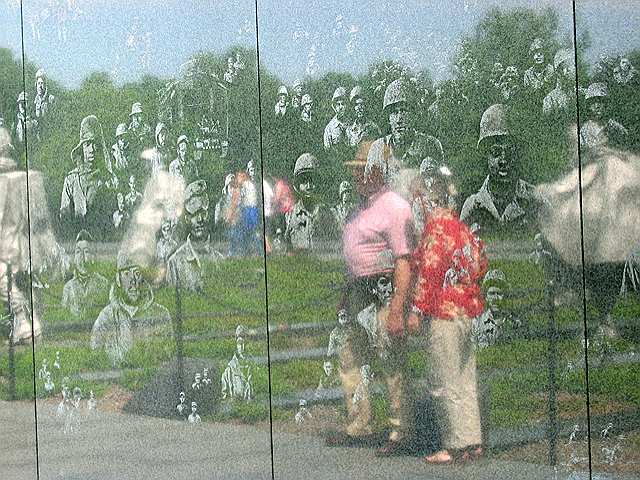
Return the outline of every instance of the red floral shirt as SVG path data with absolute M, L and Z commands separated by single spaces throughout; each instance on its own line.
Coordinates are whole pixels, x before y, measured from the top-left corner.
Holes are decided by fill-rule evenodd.
M 428 217 L 421 240 L 413 255 L 414 268 L 417 273 L 417 279 L 414 297 L 414 305 L 423 313 L 439 319 L 451 319 L 463 316 L 473 318 L 482 313 L 484 306 L 480 291 L 480 283 L 488 268 L 488 261 L 484 253 L 484 245 L 458 217 L 454 212 L 448 209 L 437 208 Z

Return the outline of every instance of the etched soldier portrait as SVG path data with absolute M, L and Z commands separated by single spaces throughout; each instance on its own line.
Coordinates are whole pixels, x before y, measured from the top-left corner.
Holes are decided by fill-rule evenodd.
M 610 104 L 609 90 L 606 84 L 601 82 L 595 82 L 588 86 L 585 93 L 585 107 L 587 119 L 582 125 L 580 129 L 580 133 L 581 145 L 588 148 L 594 148 L 611 145 L 611 143 L 619 145 L 628 137 L 628 131 L 626 127 L 611 117 L 609 108 Z
M 75 167 L 66 174 L 61 195 L 60 210 L 61 219 L 75 219 L 84 220 L 90 213 L 94 219 L 101 213 L 108 204 L 103 197 L 109 180 L 107 169 L 108 154 L 102 133 L 102 128 L 96 116 L 91 115 L 84 118 L 80 125 L 79 143 L 71 150 L 71 157 Z
M 137 183 L 135 175 L 131 174 L 128 179 L 128 190 L 124 198 L 125 204 L 125 208 L 130 211 L 136 210 L 135 209 L 142 198 L 142 193 L 138 190 Z
M 533 63 L 525 72 L 523 81 L 525 89 L 530 89 L 535 91 L 540 90 L 544 90 L 551 82 L 553 78 L 553 67 L 551 64 L 545 63 L 545 57 L 544 50 L 545 46 L 544 41 L 540 38 L 535 38 L 531 44 L 529 50 Z
M 352 146 L 358 146 L 364 140 L 374 140 L 380 137 L 381 133 L 380 129 L 376 123 L 367 118 L 366 104 L 362 89 L 358 84 L 351 91 L 349 97 L 351 105 L 354 111 L 354 120 L 352 124 L 348 126 L 346 132 L 349 144 Z
M 276 119 L 283 119 L 287 116 L 288 100 L 289 95 L 286 86 L 282 85 L 278 88 L 277 94 L 277 98 L 276 103 L 274 106 L 274 112 Z
M 165 218 L 162 222 L 160 233 L 156 246 L 156 253 L 155 258 L 157 263 L 163 266 L 167 262 L 169 257 L 175 252 L 178 247 L 178 244 L 174 236 L 176 224 L 176 220 L 172 218 Z
M 342 232 L 346 224 L 347 219 L 354 209 L 355 205 L 353 199 L 353 189 L 351 185 L 348 181 L 345 180 L 340 183 L 338 192 L 339 198 L 339 203 L 332 207 L 330 210 L 334 218 L 337 231 Z
M 190 153 L 190 143 L 188 137 L 185 135 L 180 135 L 176 142 L 177 157 L 169 164 L 169 173 L 175 176 L 183 179 L 186 184 L 187 184 L 198 179 L 199 177 L 197 166 Z
M 112 215 L 112 221 L 113 225 L 116 230 L 124 229 L 130 217 L 130 212 L 126 209 L 125 204 L 125 195 L 121 192 L 116 192 L 116 209 Z
M 146 170 L 152 175 L 156 175 L 159 171 L 168 171 L 170 159 L 170 150 L 167 141 L 168 134 L 166 126 L 164 122 L 157 122 L 155 130 L 155 145 L 148 155 L 144 155 L 144 156 L 148 163 Z
M 575 83 L 575 70 L 574 59 L 572 51 L 568 49 L 561 49 L 554 55 L 554 70 L 556 81 L 555 88 L 546 95 L 543 100 L 543 113 L 547 114 L 565 112 L 569 107 L 570 98 L 575 87 L 572 83 Z
M 409 102 L 407 87 L 401 80 L 397 79 L 390 83 L 386 88 L 383 101 L 383 114 L 388 119 L 391 133 L 374 141 L 368 152 L 365 170 L 366 176 L 375 167 L 379 168 L 388 186 L 407 200 L 411 200 L 411 184 L 418 174 L 418 170 L 424 159 L 430 157 L 440 165 L 444 163 L 444 154 L 440 141 L 433 136 L 416 131 L 416 119 Z
M 134 151 L 140 152 L 145 148 L 150 146 L 151 144 L 152 133 L 151 128 L 145 121 L 142 105 L 140 102 L 136 102 L 132 105 L 130 115 L 129 113 L 130 122 L 128 126 L 129 139 L 134 145 Z
M 90 345 L 93 350 L 104 349 L 109 359 L 114 366 L 120 365 L 137 340 L 147 338 L 163 330 L 171 328 L 171 318 L 167 309 L 155 301 L 153 290 L 143 275 L 142 270 L 138 262 L 126 253 L 120 252 L 117 259 L 117 272 L 109 294 L 109 303 L 102 310 L 95 321 L 92 328 Z
M 117 176 L 122 177 L 127 174 L 125 173 L 129 167 L 129 145 L 127 137 L 127 124 L 122 123 L 117 126 L 115 133 L 116 142 L 111 146 L 111 164 L 112 170 Z
M 313 108 L 314 104 L 313 101 L 313 97 L 307 93 L 302 96 L 300 103 L 301 109 L 300 116 L 300 120 L 305 123 L 310 123 L 316 119 L 313 115 Z
M 516 233 L 523 227 L 531 228 L 535 224 L 538 206 L 532 185 L 519 178 L 516 170 L 519 153 L 509 123 L 507 106 L 501 104 L 494 104 L 483 113 L 480 123 L 480 133 L 477 147 L 481 158 L 487 162 L 488 174 L 478 192 L 471 195 L 464 201 L 459 219 L 468 224 L 477 223 L 483 231 L 509 230 Z
M 36 118 L 41 122 L 48 114 L 48 113 L 55 100 L 55 96 L 49 93 L 47 81 L 45 73 L 43 69 L 39 69 L 36 73 L 35 78 L 35 85 L 36 93 L 34 99 L 34 113 Z
M 73 276 L 64 286 L 62 296 L 62 304 L 76 318 L 86 318 L 87 311 L 98 302 L 101 298 L 106 299 L 109 287 L 109 281 L 99 273 L 93 270 L 95 257 L 93 239 L 85 229 L 78 233 L 75 241 L 73 257 Z
M 346 133 L 347 126 L 346 121 L 347 94 L 344 87 L 339 86 L 334 91 L 331 102 L 332 108 L 335 114 L 325 127 L 323 139 L 324 148 L 328 151 L 339 145 L 348 145 L 348 140 Z
M 621 57 L 619 63 L 618 67 L 615 67 L 613 75 L 616 82 L 620 85 L 626 86 L 629 85 L 636 84 L 638 80 L 637 75 L 638 72 L 627 57 Z
M 202 292 L 204 288 L 203 275 L 203 261 L 211 252 L 208 230 L 209 210 L 209 201 L 206 182 L 202 179 L 188 185 L 185 190 L 184 211 L 184 218 L 188 231 L 187 238 L 167 260 L 167 280 L 170 285 L 174 286 L 178 285 L 187 290 Z
M 296 160 L 294 168 L 294 189 L 296 193 L 296 201 L 292 210 L 285 214 L 286 226 L 285 237 L 289 242 L 290 248 L 294 251 L 307 251 L 314 250 L 317 245 L 318 237 L 325 236 L 330 228 L 330 221 L 326 207 L 319 201 L 316 191 L 317 184 L 318 164 L 316 159 L 311 153 L 304 153 Z
M 250 359 L 246 356 L 245 351 L 244 328 L 239 325 L 236 329 L 236 350 L 232 358 L 228 363 L 221 377 L 221 390 L 223 399 L 250 401 L 253 397 L 253 365 Z
M 299 110 L 301 106 L 301 100 L 303 95 L 304 85 L 299 79 L 295 79 L 292 86 L 293 94 L 291 100 L 291 107 L 295 110 Z

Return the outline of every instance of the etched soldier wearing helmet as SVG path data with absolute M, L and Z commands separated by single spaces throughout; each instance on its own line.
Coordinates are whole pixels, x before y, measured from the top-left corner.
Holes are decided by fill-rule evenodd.
M 346 117 L 346 91 L 344 87 L 337 87 L 333 94 L 331 104 L 335 114 L 324 129 L 323 142 L 325 150 L 329 151 L 336 147 L 348 145 Z
M 35 78 L 35 83 L 36 93 L 34 99 L 34 109 L 35 117 L 41 122 L 48 115 L 48 111 L 55 100 L 55 96 L 49 93 L 46 76 L 43 69 L 39 69 L 36 73 Z
M 618 144 L 624 143 L 628 135 L 628 130 L 620 123 L 609 116 L 609 90 L 605 83 L 597 82 L 589 85 L 585 93 L 586 114 L 588 118 L 582 125 L 580 129 L 581 146 L 588 148 L 595 148 L 610 145 L 611 143 Z
M 477 146 L 482 158 L 487 160 L 489 172 L 478 192 L 471 195 L 465 200 L 461 210 L 460 219 L 469 225 L 476 223 L 485 231 L 508 230 L 517 231 L 518 227 L 534 227 L 537 211 L 536 199 L 534 195 L 534 186 L 518 178 L 516 168 L 518 153 L 510 127 L 507 107 L 502 104 L 494 104 L 483 113 L 480 123 L 480 134 Z
M 374 141 L 369 150 L 365 170 L 366 174 L 374 167 L 379 167 L 388 186 L 407 200 L 411 200 L 411 184 L 419 174 L 419 168 L 425 158 L 429 157 L 435 161 L 437 165 L 444 165 L 444 155 L 442 146 L 439 140 L 433 136 L 416 131 L 416 125 L 415 117 L 409 105 L 407 86 L 399 79 L 390 83 L 385 92 L 383 103 L 383 111 L 389 122 L 391 133 Z
M 545 57 L 544 50 L 545 44 L 541 38 L 535 38 L 532 43 L 529 50 L 533 60 L 533 65 L 525 71 L 523 81 L 524 87 L 534 90 L 544 90 L 552 82 L 554 70 L 552 65 L 545 62 Z
M 354 112 L 354 120 L 352 124 L 348 126 L 346 132 L 349 144 L 355 148 L 364 140 L 374 140 L 380 137 L 381 131 L 377 124 L 366 117 L 366 104 L 361 86 L 357 85 L 351 90 L 349 98 Z

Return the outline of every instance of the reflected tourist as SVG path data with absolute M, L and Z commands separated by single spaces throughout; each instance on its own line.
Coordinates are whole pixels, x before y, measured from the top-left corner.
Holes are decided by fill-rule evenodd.
M 335 368 L 331 360 L 325 360 L 323 363 L 323 372 L 318 383 L 316 390 L 318 392 L 324 390 L 336 389 L 341 387 L 341 382 L 339 374 Z
M 73 262 L 73 277 L 64 285 L 62 297 L 62 305 L 69 310 L 75 318 L 86 319 L 87 312 L 101 299 L 105 297 L 109 287 L 109 283 L 107 279 L 99 273 L 92 270 L 94 262 L 94 253 L 93 238 L 85 229 L 78 233 L 75 243 Z

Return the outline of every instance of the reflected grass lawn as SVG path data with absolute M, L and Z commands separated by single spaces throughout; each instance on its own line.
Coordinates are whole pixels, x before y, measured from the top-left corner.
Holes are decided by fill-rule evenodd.
M 42 297 L 45 338 L 35 349 L 35 370 L 30 347 L 17 347 L 16 352 L 16 392 L 19 399 L 33 397 L 33 371 L 37 373 L 44 358 L 48 359 L 50 371 L 57 350 L 62 358 L 62 369 L 55 372 L 56 392 L 59 397 L 60 380 L 67 375 L 72 386 L 79 386 L 87 393 L 91 388 L 99 398 L 113 383 L 131 391 L 140 390 L 164 363 L 176 356 L 176 344 L 171 332 L 136 343 L 127 356 L 120 377 L 106 381 L 81 379 L 77 375 L 114 370 L 104 351 L 92 351 L 89 347 L 90 329 L 101 307 L 91 308 L 85 320 L 72 320 L 67 312 L 54 302 L 61 297 L 63 282 L 53 282 Z M 222 371 L 236 349 L 234 331 L 238 324 L 261 331 L 266 328 L 264 264 L 261 258 L 225 262 L 217 267 L 206 265 L 214 273 L 207 279 L 203 294 L 182 292 L 183 333 L 193 338 L 184 343 L 185 357 L 213 359 Z M 490 423 L 496 426 L 522 425 L 540 419 L 546 408 L 544 393 L 548 386 L 547 360 L 549 344 L 545 338 L 514 338 L 482 350 L 477 354 L 481 382 L 487 382 L 491 394 Z M 267 259 L 270 325 L 334 322 L 343 282 L 343 267 L 339 261 L 305 258 L 282 257 Z M 315 388 L 322 374 L 322 359 L 305 359 L 272 364 L 271 369 L 265 364 L 254 368 L 255 401 L 251 403 L 234 403 L 215 419 L 236 418 L 246 422 L 260 421 L 268 418 L 269 374 L 273 396 L 290 395 L 300 390 Z M 543 333 L 547 327 L 546 300 L 542 291 L 543 275 L 540 268 L 526 261 L 496 261 L 490 266 L 504 271 L 511 287 L 521 292 L 517 297 L 506 295 L 504 308 L 518 312 L 522 323 Z M 564 336 L 557 342 L 559 391 L 574 395 L 585 393 L 584 370 L 565 372 L 568 361 L 580 365 L 583 353 L 581 339 L 582 313 L 579 306 L 559 308 L 556 312 L 557 327 L 574 326 L 577 334 Z M 591 392 L 599 397 L 638 407 L 640 403 L 640 370 L 635 363 L 594 369 L 590 377 Z M 325 347 L 328 341 L 328 331 L 315 335 L 270 333 L 271 352 Z M 619 301 L 613 316 L 619 320 L 633 320 L 640 317 L 640 303 L 634 297 Z M 417 380 L 428 375 L 429 361 L 424 352 L 416 351 L 410 355 L 410 377 Z M 155 288 L 156 301 L 167 307 L 174 318 L 176 313 L 176 292 L 171 287 Z M 259 357 L 267 356 L 266 337 L 247 336 L 245 349 L 248 354 Z M 0 353 L 0 397 L 8 398 L 8 354 L 5 346 Z M 611 341 L 612 352 L 628 352 L 635 346 L 624 338 Z M 115 271 L 113 263 L 103 262 L 97 266 L 106 278 L 113 278 Z M 579 418 L 584 415 L 584 405 L 576 401 L 566 403 Z M 381 398 L 374 401 L 374 410 L 382 418 L 387 403 Z M 36 382 L 36 397 L 45 398 L 42 380 Z M 274 418 L 291 416 L 285 410 L 275 409 Z M 74 322 L 78 325 L 70 330 L 61 327 Z

